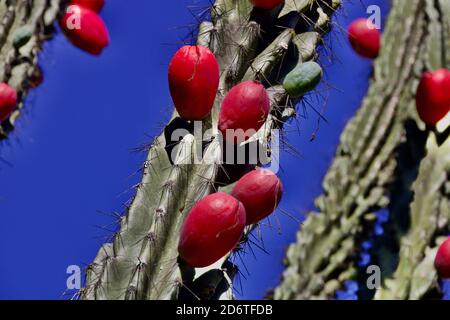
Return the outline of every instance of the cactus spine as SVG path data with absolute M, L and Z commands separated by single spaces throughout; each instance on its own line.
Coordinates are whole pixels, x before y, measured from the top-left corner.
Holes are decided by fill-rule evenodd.
M 449 129 L 444 127 L 434 132 L 426 128 L 418 118 L 415 107 L 415 92 L 422 72 L 450 66 L 450 0 L 413 0 L 408 1 L 393 1 L 390 15 L 383 37 L 383 47 L 374 67 L 374 74 L 369 91 L 356 115 L 345 128 L 334 160 L 323 182 L 324 193 L 315 201 L 319 212 L 310 215 L 298 234 L 297 242 L 289 247 L 286 258 L 286 267 L 281 285 L 275 290 L 275 299 L 316 299 L 333 298 L 336 291 L 344 286 L 346 280 L 358 278 L 359 271 L 356 262 L 364 236 L 373 225 L 374 213 L 387 207 L 391 216 L 384 236 L 376 240 L 372 254 L 382 273 L 382 286 L 375 294 L 375 299 L 420 299 L 433 292 L 437 283 L 433 263 L 434 255 L 441 236 L 448 232 L 450 212 L 449 197 Z
M 0 127 L 0 139 L 6 138 L 9 131 L 13 130 L 16 119 L 20 116 L 23 105 L 23 101 L 27 92 L 33 85 L 33 79 L 39 77 L 41 72 L 38 66 L 38 54 L 43 43 L 49 39 L 53 33 L 53 25 L 61 9 L 64 0 L 29 1 L 18 0 L 0 1 L 0 82 L 6 82 L 18 92 L 19 96 L 19 104 L 17 109 Z
M 237 268 L 226 258 L 211 267 L 193 270 L 179 263 L 177 247 L 181 225 L 192 205 L 205 196 L 220 189 L 229 190 L 230 185 L 217 183 L 218 172 L 225 169 L 221 166 L 221 151 L 218 141 L 197 141 L 192 133 L 185 134 L 179 143 L 174 144 L 169 138 L 175 129 L 190 125 L 180 120 L 175 113 L 164 132 L 153 142 L 143 169 L 143 179 L 130 206 L 120 222 L 120 229 L 115 235 L 113 241 L 102 246 L 94 262 L 87 268 L 86 287 L 78 293 L 82 299 L 206 299 L 233 299 L 232 278 Z M 203 123 L 203 129 L 217 128 L 219 110 L 223 97 L 235 85 L 246 80 L 259 80 L 267 86 L 271 101 L 271 113 L 269 119 L 254 138 L 267 146 L 272 128 L 281 128 L 283 123 L 295 115 L 295 101 L 291 101 L 281 85 L 284 76 L 290 65 L 294 66 L 300 61 L 308 61 L 316 58 L 316 49 L 320 42 L 320 35 L 329 30 L 330 16 L 340 5 L 340 1 L 288 0 L 282 8 L 269 12 L 254 10 L 249 0 L 216 0 L 211 9 L 211 20 L 200 23 L 197 44 L 209 47 L 215 54 L 220 66 L 221 72 L 219 91 L 211 114 Z M 191 160 L 203 147 L 204 151 L 201 164 L 191 164 Z

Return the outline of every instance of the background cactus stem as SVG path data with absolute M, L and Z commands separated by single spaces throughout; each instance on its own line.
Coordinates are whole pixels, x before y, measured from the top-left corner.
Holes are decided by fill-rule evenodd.
M 38 56 L 44 42 L 48 41 L 53 35 L 55 30 L 54 25 L 66 1 L 64 0 L 47 0 L 37 1 L 10 0 L 6 1 L 0 1 L 0 82 L 6 82 L 18 92 L 19 101 L 17 109 L 0 126 L 0 139 L 6 138 L 9 132 L 13 130 L 15 125 L 16 121 L 23 111 L 24 105 L 24 100 L 29 90 L 39 83 L 42 76 L 41 71 L 38 65 Z
M 380 266 L 382 277 L 381 287 L 370 295 L 378 299 L 418 299 L 434 296 L 438 284 L 433 264 L 434 255 L 441 236 L 449 232 L 450 205 L 449 192 L 449 142 L 448 129 L 439 131 L 426 126 L 419 118 L 416 111 L 415 96 L 419 80 L 424 71 L 450 67 L 450 0 L 413 0 L 409 1 L 392 1 L 392 7 L 383 36 L 381 52 L 374 64 L 374 72 L 368 93 L 357 113 L 345 128 L 333 162 L 323 181 L 323 194 L 316 199 L 317 212 L 310 214 L 298 234 L 297 241 L 289 247 L 285 260 L 286 268 L 280 285 L 275 290 L 274 299 L 319 299 L 334 298 L 336 291 L 345 287 L 345 281 L 352 279 L 361 281 L 361 285 L 366 286 L 367 275 L 361 279 L 357 264 L 362 243 L 374 225 L 376 214 L 380 209 L 388 209 L 390 218 L 384 226 L 384 235 L 376 239 L 371 251 L 373 264 Z

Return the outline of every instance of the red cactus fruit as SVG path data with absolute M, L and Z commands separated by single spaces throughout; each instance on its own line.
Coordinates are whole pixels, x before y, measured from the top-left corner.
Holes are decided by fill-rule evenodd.
M 446 279 L 450 279 L 450 236 L 446 241 L 441 244 L 437 252 L 435 259 L 435 267 L 440 277 Z
M 105 0 L 72 0 L 70 3 L 70 5 L 78 5 L 85 8 L 89 9 L 97 13 L 98 13 L 102 10 L 103 6 L 104 8 Z
M 369 20 L 364 18 L 360 18 L 352 22 L 348 29 L 348 35 L 351 45 L 356 52 L 363 57 L 372 59 L 377 57 L 379 53 L 381 45 L 381 36 L 380 32 L 374 24 Z
M 219 118 L 219 129 L 226 140 L 233 143 L 241 143 L 251 137 L 251 131 L 255 132 L 260 129 L 267 119 L 270 109 L 270 100 L 268 94 L 263 85 L 258 82 L 252 81 L 247 81 L 237 85 L 230 90 L 224 99 L 222 105 Z M 243 135 L 239 134 L 238 130 L 242 130 L 247 133 Z
M 249 225 L 255 224 L 268 216 L 276 209 L 282 197 L 283 191 L 283 187 L 279 178 L 271 171 L 263 169 L 256 169 L 243 176 L 237 183 L 233 189 L 231 195 L 233 196 L 243 204 L 246 212 L 246 224 Z
M 245 225 L 245 210 L 243 205 L 237 200 L 231 196 L 225 193 L 216 193 L 206 197 L 201 200 L 192 208 L 183 225 L 178 249 L 181 257 L 186 263 L 192 267 L 205 267 L 214 263 L 231 251 L 238 243 L 242 235 Z
M 83 50 L 94 55 L 98 55 L 102 52 L 104 48 L 108 46 L 110 42 L 108 31 L 101 17 L 91 10 L 77 5 L 69 6 L 68 10 L 60 21 L 60 25 L 64 33 L 73 44 Z
M 450 110 L 450 70 L 440 69 L 434 72 L 427 72 L 423 74 L 416 95 L 416 100 L 417 110 L 421 119 L 427 124 L 431 125 L 435 125 L 442 119 L 443 119 Z
M 283 3 L 284 3 L 284 0 L 251 0 L 252 3 L 255 7 L 268 10 L 271 10 Z
M 219 65 L 214 55 L 208 48 L 201 46 L 184 46 L 176 52 L 169 65 L 169 85 L 172 98 L 175 106 L 181 118 L 188 120 L 203 120 L 210 112 L 213 106 L 219 84 Z
M 6 120 L 11 114 L 13 112 L 17 105 L 17 94 L 16 90 L 9 86 L 8 84 L 4 83 L 0 83 L 0 122 L 2 122 Z

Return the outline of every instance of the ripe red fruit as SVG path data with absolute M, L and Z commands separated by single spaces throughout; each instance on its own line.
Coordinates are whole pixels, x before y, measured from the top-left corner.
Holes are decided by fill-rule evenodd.
M 446 279 L 450 279 L 450 238 L 449 238 L 444 242 L 442 243 L 437 252 L 435 259 L 435 267 L 440 277 Z
M 183 225 L 178 249 L 181 257 L 189 266 L 198 268 L 208 266 L 214 263 L 231 251 L 238 243 L 242 235 L 245 225 L 245 210 L 242 204 L 236 199 L 225 193 L 215 193 L 204 198 L 200 201 L 192 208 Z
M 251 81 L 247 81 L 237 85 L 230 90 L 224 99 L 222 105 L 219 118 L 219 129 L 226 140 L 235 143 L 240 143 L 248 139 L 251 135 L 250 131 L 243 136 L 238 134 L 238 130 L 242 130 L 246 133 L 249 130 L 257 132 L 265 122 L 269 114 L 270 108 L 270 100 L 266 90 L 259 82 Z M 231 130 L 235 130 L 236 136 L 233 136 Z
M 271 10 L 278 6 L 285 1 L 283 0 L 251 0 L 252 3 L 255 7 L 268 10 Z
M 379 53 L 381 45 L 381 36 L 380 32 L 373 23 L 369 20 L 364 18 L 360 18 L 352 22 L 348 29 L 348 34 L 349 40 L 354 50 L 360 55 L 366 58 L 376 58 Z
M 73 44 L 83 50 L 94 55 L 98 55 L 102 52 L 104 48 L 108 46 L 110 42 L 108 31 L 101 17 L 91 10 L 80 6 L 72 5 L 74 6 L 69 6 L 68 12 L 64 15 L 60 21 L 60 25 L 64 33 Z
M 450 70 L 440 69 L 434 72 L 427 72 L 423 74 L 416 95 L 416 100 L 417 110 L 421 119 L 426 123 L 430 125 L 435 125 L 442 119 L 443 119 L 450 110 Z
M 231 195 L 233 196 L 243 204 L 246 212 L 246 224 L 249 225 L 255 224 L 268 216 L 276 209 L 282 197 L 283 191 L 283 187 L 279 178 L 271 171 L 263 169 L 256 169 L 243 176 L 237 183 L 233 189 Z
M 2 122 L 6 120 L 11 114 L 13 112 L 17 105 L 17 94 L 16 90 L 9 86 L 8 84 L 4 83 L 0 83 L 0 122 Z
M 72 0 L 70 4 L 71 5 L 78 5 L 82 7 L 86 8 L 98 13 L 101 11 L 105 3 L 105 0 Z
M 188 120 L 203 120 L 210 112 L 213 106 L 219 84 L 219 65 L 214 55 L 208 48 L 201 46 L 184 46 L 176 52 L 169 65 L 169 85 L 172 98 L 175 106 L 181 118 Z

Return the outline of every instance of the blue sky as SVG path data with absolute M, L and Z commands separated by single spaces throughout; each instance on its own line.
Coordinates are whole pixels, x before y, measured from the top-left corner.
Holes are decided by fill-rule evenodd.
M 130 188 L 140 180 L 140 175 L 135 173 L 144 160 L 146 154 L 133 152 L 134 148 L 149 142 L 152 136 L 158 134 L 171 112 L 171 102 L 167 84 L 167 65 L 188 31 L 187 26 L 195 22 L 187 7 L 193 4 L 202 5 L 208 1 L 172 0 L 159 2 L 144 0 L 116 1 L 108 0 L 102 14 L 109 28 L 112 44 L 98 59 L 75 48 L 60 34 L 46 46 L 41 58 L 45 82 L 27 98 L 26 111 L 10 139 L 0 144 L 0 209 L 2 216 L 0 227 L 0 299 L 61 299 L 66 285 L 66 268 L 70 265 L 84 266 L 93 260 L 99 247 L 109 234 L 97 226 L 110 224 L 113 220 L 107 213 L 123 212 L 123 205 L 132 195 Z M 308 116 L 299 120 L 299 133 L 294 122 L 287 127 L 289 143 L 301 152 L 302 158 L 295 157 L 286 152 L 281 155 L 281 175 L 286 192 L 280 208 L 298 217 L 313 208 L 313 200 L 321 191 L 320 182 L 333 156 L 343 127 L 359 105 L 365 93 L 371 70 L 371 62 L 358 57 L 350 49 L 342 32 L 353 18 L 365 16 L 365 6 L 359 1 L 347 2 L 338 20 L 340 27 L 336 27 L 328 42 L 334 58 L 331 63 L 324 55 L 322 62 L 327 74 L 326 81 L 319 90 L 327 96 L 326 115 L 329 123 L 321 123 L 316 139 L 310 143 L 310 139 L 317 126 L 317 117 L 311 109 L 307 109 Z M 240 298 L 259 299 L 269 289 L 277 285 L 283 268 L 282 261 L 287 245 L 295 239 L 298 223 L 279 212 L 272 220 L 279 219 L 281 234 L 277 228 L 262 227 L 264 241 L 267 254 L 255 248 L 255 258 L 251 253 L 244 257 L 245 268 Z M 371 0 L 370 4 L 380 5 L 386 14 L 387 5 L 385 0 Z M 322 109 L 324 101 L 315 101 L 316 108 Z

